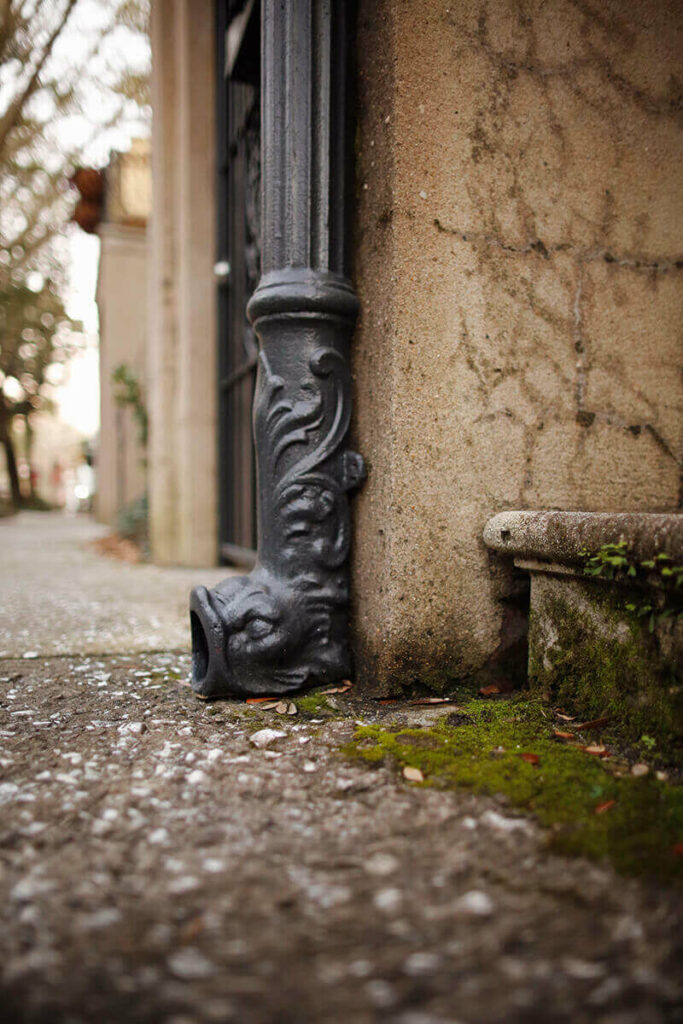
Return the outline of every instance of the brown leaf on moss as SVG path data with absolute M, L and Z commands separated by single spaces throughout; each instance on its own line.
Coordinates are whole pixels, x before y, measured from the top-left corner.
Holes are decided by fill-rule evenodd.
M 574 734 L 558 730 L 555 730 L 553 735 L 557 738 L 566 739 L 574 739 Z
M 405 766 L 403 769 L 403 775 L 406 780 L 413 782 L 424 782 L 424 776 L 420 769 L 412 766 Z
M 346 692 L 352 688 L 352 683 L 347 680 L 343 680 L 339 686 L 331 687 L 320 692 L 320 695 L 326 695 L 341 694 Z
M 588 730 L 601 728 L 608 724 L 612 719 L 608 715 L 600 718 L 588 721 L 578 724 L 573 727 L 579 730 Z
M 594 814 L 601 814 L 607 811 L 612 808 L 616 804 L 616 800 L 613 799 L 602 802 L 595 807 Z
M 570 722 L 575 721 L 576 716 L 570 716 L 558 711 L 554 711 L 557 717 L 564 721 Z
M 581 746 L 580 749 L 586 753 L 594 756 L 605 757 L 609 756 L 609 752 L 605 746 L 596 744 L 594 745 Z
M 525 752 L 520 754 L 520 757 L 525 761 L 533 765 L 537 765 L 540 763 L 540 759 L 539 755 L 533 753 Z
M 518 688 L 512 679 L 499 679 L 497 683 L 482 687 L 479 691 L 479 696 L 485 696 L 509 693 Z

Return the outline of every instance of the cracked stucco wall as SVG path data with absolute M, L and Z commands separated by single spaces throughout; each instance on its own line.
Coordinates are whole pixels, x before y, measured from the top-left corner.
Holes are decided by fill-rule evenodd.
M 487 554 L 480 535 L 489 516 L 507 508 L 668 511 L 678 509 L 681 447 L 681 292 L 683 12 L 666 0 L 547 0 L 402 0 L 361 0 L 358 29 L 357 204 L 354 275 L 363 306 L 353 351 L 356 395 L 355 442 L 369 462 L 369 479 L 354 505 L 355 529 L 353 626 L 359 679 L 390 691 L 403 681 L 465 675 L 483 666 L 499 646 L 509 577 Z

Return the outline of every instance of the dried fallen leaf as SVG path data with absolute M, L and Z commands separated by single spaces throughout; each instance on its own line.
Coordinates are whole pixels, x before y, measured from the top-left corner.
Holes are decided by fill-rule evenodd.
M 678 842 L 680 843 L 675 844 L 672 851 L 674 855 L 679 856 L 683 856 L 683 842 Z
M 132 539 L 123 537 L 116 533 L 109 536 L 94 541 L 90 546 L 97 552 L 102 555 L 120 559 L 123 561 L 135 564 L 139 563 L 143 557 L 143 553 L 141 549 Z
M 352 683 L 349 681 L 343 681 L 339 686 L 331 687 L 325 690 L 320 691 L 320 695 L 328 695 L 345 693 L 352 688 Z
M 609 756 L 609 752 L 604 745 L 588 745 L 578 748 L 586 753 L 591 755 L 603 757 Z
M 569 716 L 556 710 L 555 715 L 564 721 L 569 721 L 567 722 L 575 721 L 576 716 Z
M 279 714 L 286 714 L 288 711 L 288 701 L 279 701 L 275 706 L 274 710 Z
M 554 736 L 558 738 L 565 739 L 573 739 L 575 734 L 557 730 L 554 731 Z
M 507 678 L 501 678 L 494 684 L 490 684 L 496 688 L 490 691 L 491 693 L 498 694 L 502 694 L 509 693 L 517 689 L 517 685 L 513 679 Z M 480 689 L 479 693 L 485 695 L 490 688 L 487 686 Z
M 576 729 L 581 730 L 588 730 L 596 728 L 601 728 L 609 723 L 611 719 L 608 715 L 600 718 L 583 722 L 575 726 Z
M 480 696 L 487 696 L 499 694 L 505 691 L 497 684 L 492 684 L 487 686 L 480 688 L 479 693 Z
M 540 758 L 537 754 L 524 752 L 519 755 L 525 761 L 533 765 L 538 765 L 540 762 Z
M 183 943 L 188 943 L 201 934 L 205 927 L 204 917 L 200 914 L 188 921 L 180 931 L 180 938 Z
M 378 698 L 377 703 L 384 705 L 399 703 L 397 698 L 384 698 L 379 700 Z
M 297 705 L 293 702 L 289 701 L 287 704 L 287 715 L 294 715 L 298 714 L 298 710 Z
M 406 780 L 413 782 L 424 782 L 424 775 L 418 768 L 411 766 L 407 766 L 403 768 L 403 775 Z
M 427 697 L 421 698 L 409 702 L 410 706 L 417 706 L 450 703 L 451 699 L 444 697 Z
M 264 704 L 268 703 L 274 708 L 279 702 L 270 697 L 259 697 L 257 698 L 250 698 L 246 699 L 246 704 L 251 705 L 260 704 Z
M 596 814 L 601 814 L 607 811 L 612 808 L 616 804 L 616 800 L 612 799 L 603 802 L 597 805 L 594 812 Z

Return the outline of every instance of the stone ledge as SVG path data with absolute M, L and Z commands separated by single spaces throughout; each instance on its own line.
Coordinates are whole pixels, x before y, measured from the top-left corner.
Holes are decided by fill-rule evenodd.
M 574 511 L 509 511 L 497 514 L 486 523 L 483 535 L 484 542 L 491 549 L 512 555 L 517 560 L 530 560 L 554 563 L 559 566 L 583 564 L 586 551 L 595 552 L 604 545 L 625 541 L 633 554 L 641 561 L 649 559 L 664 551 L 675 561 L 683 560 L 683 515 L 676 513 L 653 513 L 631 512 L 613 513 Z
M 638 751 L 643 737 L 656 744 L 657 756 L 667 763 L 683 765 L 683 689 L 680 684 L 680 667 L 683 648 L 683 620 L 678 619 L 673 588 L 664 586 L 657 572 L 595 576 L 585 574 L 586 552 L 597 553 L 605 544 L 627 543 L 630 565 L 646 562 L 663 552 L 677 563 L 683 562 L 683 516 L 674 514 L 514 511 L 498 514 L 485 525 L 484 540 L 491 549 L 513 557 L 515 565 L 530 572 L 530 588 L 528 681 L 531 690 L 545 695 L 554 704 L 586 719 L 610 718 L 610 736 Z

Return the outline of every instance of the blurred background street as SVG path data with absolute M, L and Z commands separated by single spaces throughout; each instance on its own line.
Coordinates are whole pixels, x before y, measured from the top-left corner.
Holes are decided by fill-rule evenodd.
M 21 511 L 18 515 L 0 519 L 0 588 L 2 595 L 2 616 L 0 622 L 0 657 L 22 658 L 63 654 L 77 655 L 189 650 L 188 592 L 195 584 L 208 581 L 213 585 L 229 572 L 223 568 L 194 570 L 186 568 L 162 568 L 101 554 L 102 542 L 108 535 L 107 528 L 94 522 L 87 514 Z

